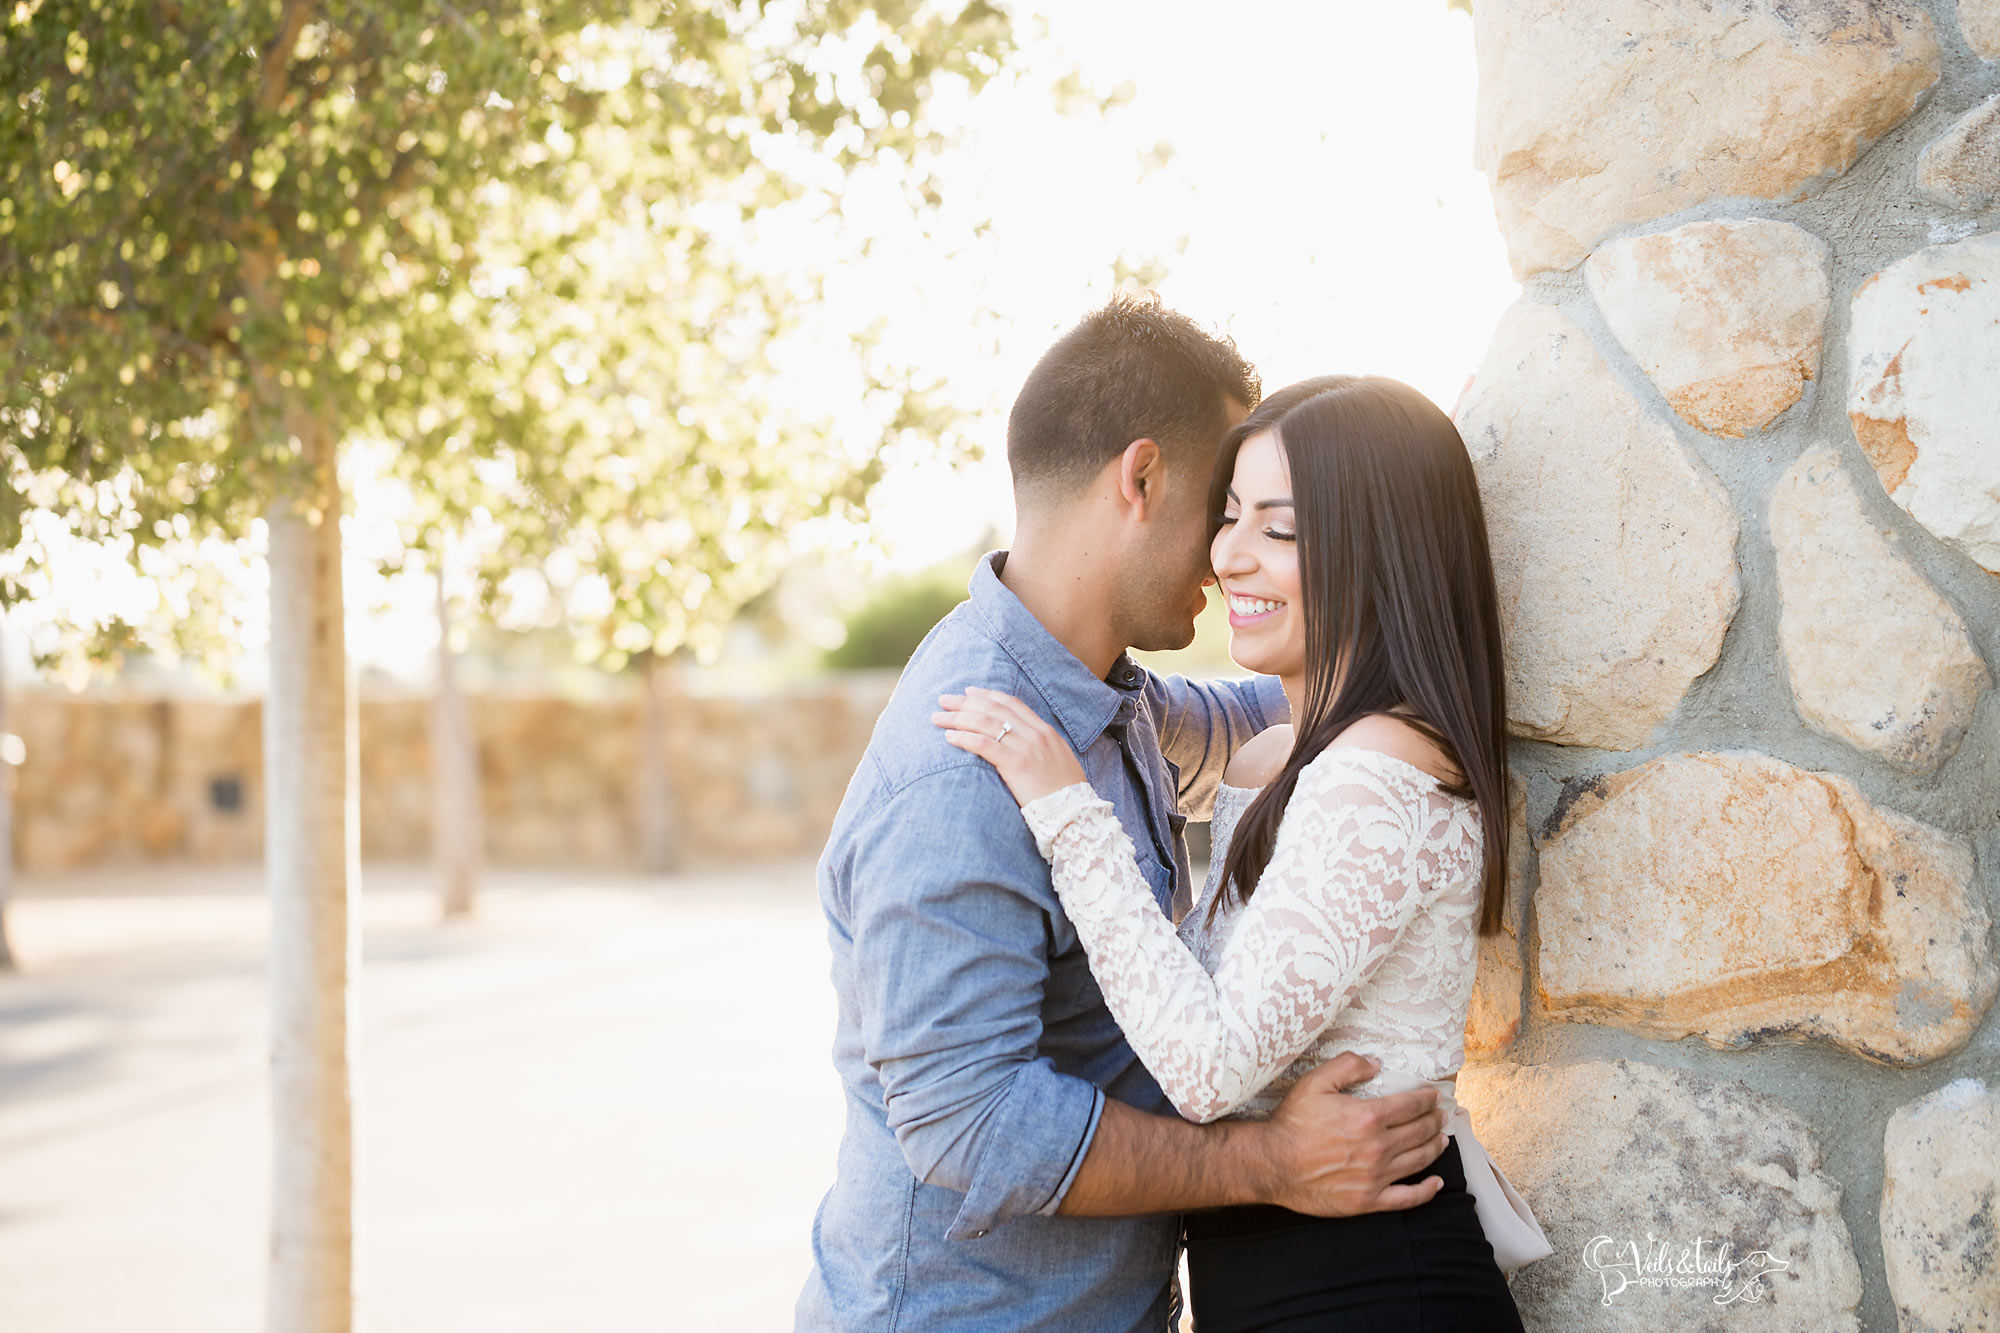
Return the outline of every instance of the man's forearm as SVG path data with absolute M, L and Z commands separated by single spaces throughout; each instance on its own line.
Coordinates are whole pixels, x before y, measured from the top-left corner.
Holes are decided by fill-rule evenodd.
M 1422 1087 L 1375 1097 L 1347 1096 L 1341 1090 L 1375 1076 L 1379 1063 L 1345 1052 L 1301 1077 L 1268 1119 L 1199 1125 L 1144 1113 L 1107 1099 L 1090 1147 L 1058 1211 L 1071 1215 L 1122 1216 L 1268 1203 L 1319 1216 L 1342 1216 L 1415 1206 L 1429 1200 L 1443 1183 L 1440 1177 L 1408 1185 L 1397 1183 L 1427 1168 L 1446 1147 L 1446 1117 L 1434 1088 Z
M 1058 1211 L 1072 1216 L 1126 1216 L 1163 1213 L 1266 1202 L 1271 1195 L 1273 1173 L 1264 1124 L 1247 1121 L 1194 1125 L 1178 1118 L 1147 1114 L 1108 1097 L 1089 1150 Z

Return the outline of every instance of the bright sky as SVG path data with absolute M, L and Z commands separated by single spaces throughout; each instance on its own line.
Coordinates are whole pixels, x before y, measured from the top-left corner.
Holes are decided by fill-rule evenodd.
M 886 357 L 939 375 L 974 416 L 969 435 L 987 454 L 982 463 L 942 463 L 929 450 L 897 458 L 872 502 L 873 565 L 915 569 L 963 551 L 989 528 L 1012 528 L 1003 450 L 1006 408 L 1026 371 L 1054 337 L 1114 288 L 1113 263 L 1164 263 L 1166 303 L 1228 331 L 1261 370 L 1267 391 L 1315 373 L 1374 372 L 1408 380 L 1448 410 L 1479 360 L 1500 310 L 1515 297 L 1484 181 L 1470 166 L 1475 81 L 1469 18 L 1438 0 L 1240 0 L 1228 6 L 1165 0 L 1139 7 L 1073 1 L 1041 5 L 1046 36 L 1032 38 L 1018 74 L 936 114 L 964 126 L 963 150 L 945 168 L 943 217 L 919 234 L 892 185 L 861 179 L 841 199 L 855 229 L 881 236 L 870 258 L 831 275 L 819 317 L 835 337 L 880 318 Z M 368 559 L 395 553 L 395 526 L 382 503 L 364 503 L 348 518 L 350 647 L 358 662 L 412 677 L 422 674 L 437 640 L 428 579 L 382 580 Z M 809 354 L 788 382 L 805 407 L 835 414 L 840 432 L 867 442 L 871 424 L 839 368 L 814 370 Z M 66 565 L 99 606 L 118 601 L 141 615 L 159 595 L 109 553 L 81 553 Z M 1130 96 L 1107 114 L 1065 115 L 1051 104 L 1049 81 L 1072 64 L 1099 94 L 1128 85 Z M 262 640 L 261 569 L 230 578 L 250 646 Z M 777 259 L 819 243 L 808 225 L 776 224 L 765 238 Z M 18 631 L 38 633 L 33 605 L 11 617 Z M 12 632 L 8 655 L 19 670 L 23 633 Z
M 1097 124 L 1063 119 L 1031 94 L 996 90 L 976 109 L 969 155 L 981 204 L 992 217 L 996 271 L 955 276 L 962 299 L 940 298 L 955 282 L 950 274 L 924 274 L 925 297 L 894 322 L 905 338 L 952 357 L 954 383 L 983 385 L 994 410 L 975 433 L 990 457 L 983 467 L 901 469 L 874 497 L 875 528 L 897 565 L 918 565 L 963 548 L 989 519 L 1005 530 L 1012 523 L 1003 458 L 1005 404 L 1045 345 L 1111 288 L 1110 262 L 1121 253 L 1170 261 L 1160 292 L 1169 304 L 1228 331 L 1261 370 L 1267 391 L 1313 374 L 1370 371 L 1407 380 L 1449 410 L 1480 358 L 1498 314 L 1515 296 L 1484 179 L 1471 168 L 1474 74 L 1470 18 L 1437 0 L 1333 0 L 1327 3 L 1243 0 L 1225 7 L 1174 0 L 1141 9 L 1079 2 L 1045 7 L 1051 37 L 1101 90 L 1130 82 L 1133 99 Z M 965 316 L 978 292 L 1004 317 L 1005 338 L 985 353 L 968 344 Z M 1157 142 L 1172 145 L 1172 160 L 1144 180 L 1139 156 Z

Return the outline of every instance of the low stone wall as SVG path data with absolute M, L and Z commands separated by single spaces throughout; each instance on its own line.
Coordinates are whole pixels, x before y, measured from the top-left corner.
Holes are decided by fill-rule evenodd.
M 25 690 L 14 697 L 10 720 L 28 750 L 17 780 L 16 858 L 26 871 L 162 860 L 218 862 L 255 860 L 263 849 L 261 707 L 257 701 L 115 698 Z M 665 745 L 677 799 L 681 844 L 694 862 L 816 854 L 894 678 L 870 672 L 764 696 L 679 696 L 668 705 Z M 640 700 L 575 701 L 542 697 L 474 696 L 469 702 L 479 750 L 488 857 L 499 864 L 617 867 L 638 860 L 637 791 L 642 730 Z M 360 707 L 360 822 L 364 857 L 417 860 L 429 854 L 431 814 L 429 708 L 422 698 L 364 699 Z
M 1602 0 L 1475 0 L 1480 158 L 1523 297 L 1504 317 L 1457 418 L 1480 477 L 1503 604 L 1518 794 L 1514 933 L 1487 944 L 1461 1092 L 1490 1147 L 1544 1221 L 1557 1254 L 1520 1272 L 1513 1288 L 1531 1329 L 2000 1329 L 2000 958 L 1994 942 L 2000 828 L 2000 231 L 2000 0 Z

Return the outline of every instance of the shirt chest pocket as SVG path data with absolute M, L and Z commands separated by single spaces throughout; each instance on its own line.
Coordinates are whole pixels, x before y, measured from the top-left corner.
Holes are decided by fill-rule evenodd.
M 1163 910 L 1169 910 L 1173 896 L 1176 856 L 1188 820 L 1176 811 L 1168 810 L 1164 838 L 1158 826 L 1149 821 L 1139 824 L 1143 812 L 1135 811 L 1135 820 L 1126 826 L 1134 845 L 1139 870 Z M 1169 792 L 1178 789 L 1170 783 Z
M 1154 838 L 1149 834 L 1144 845 L 1137 846 L 1138 869 L 1151 891 L 1155 901 L 1165 906 L 1171 903 L 1173 889 L 1174 871 L 1170 861 L 1164 864 L 1156 848 L 1152 845 Z M 1176 827 L 1172 836 L 1179 837 L 1179 827 L 1186 822 L 1175 815 Z

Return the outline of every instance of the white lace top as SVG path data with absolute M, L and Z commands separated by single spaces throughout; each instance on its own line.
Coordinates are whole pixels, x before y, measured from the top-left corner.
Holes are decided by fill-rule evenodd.
M 1272 858 L 1247 905 L 1231 894 L 1209 924 L 1229 837 L 1255 792 L 1223 785 L 1216 798 L 1209 882 L 1177 931 L 1157 906 L 1114 809 L 1083 782 L 1032 801 L 1023 812 L 1044 856 L 1052 862 L 1054 887 L 1083 944 L 1107 1005 L 1139 1057 L 1184 1117 L 1204 1123 L 1234 1113 L 1253 1118 L 1267 1116 L 1296 1078 L 1345 1049 L 1426 1079 L 1451 1078 L 1463 1062 L 1463 1034 L 1475 973 L 1484 835 L 1475 802 L 1443 792 L 1432 775 L 1380 751 L 1335 746 L 1305 768 L 1283 815 Z

